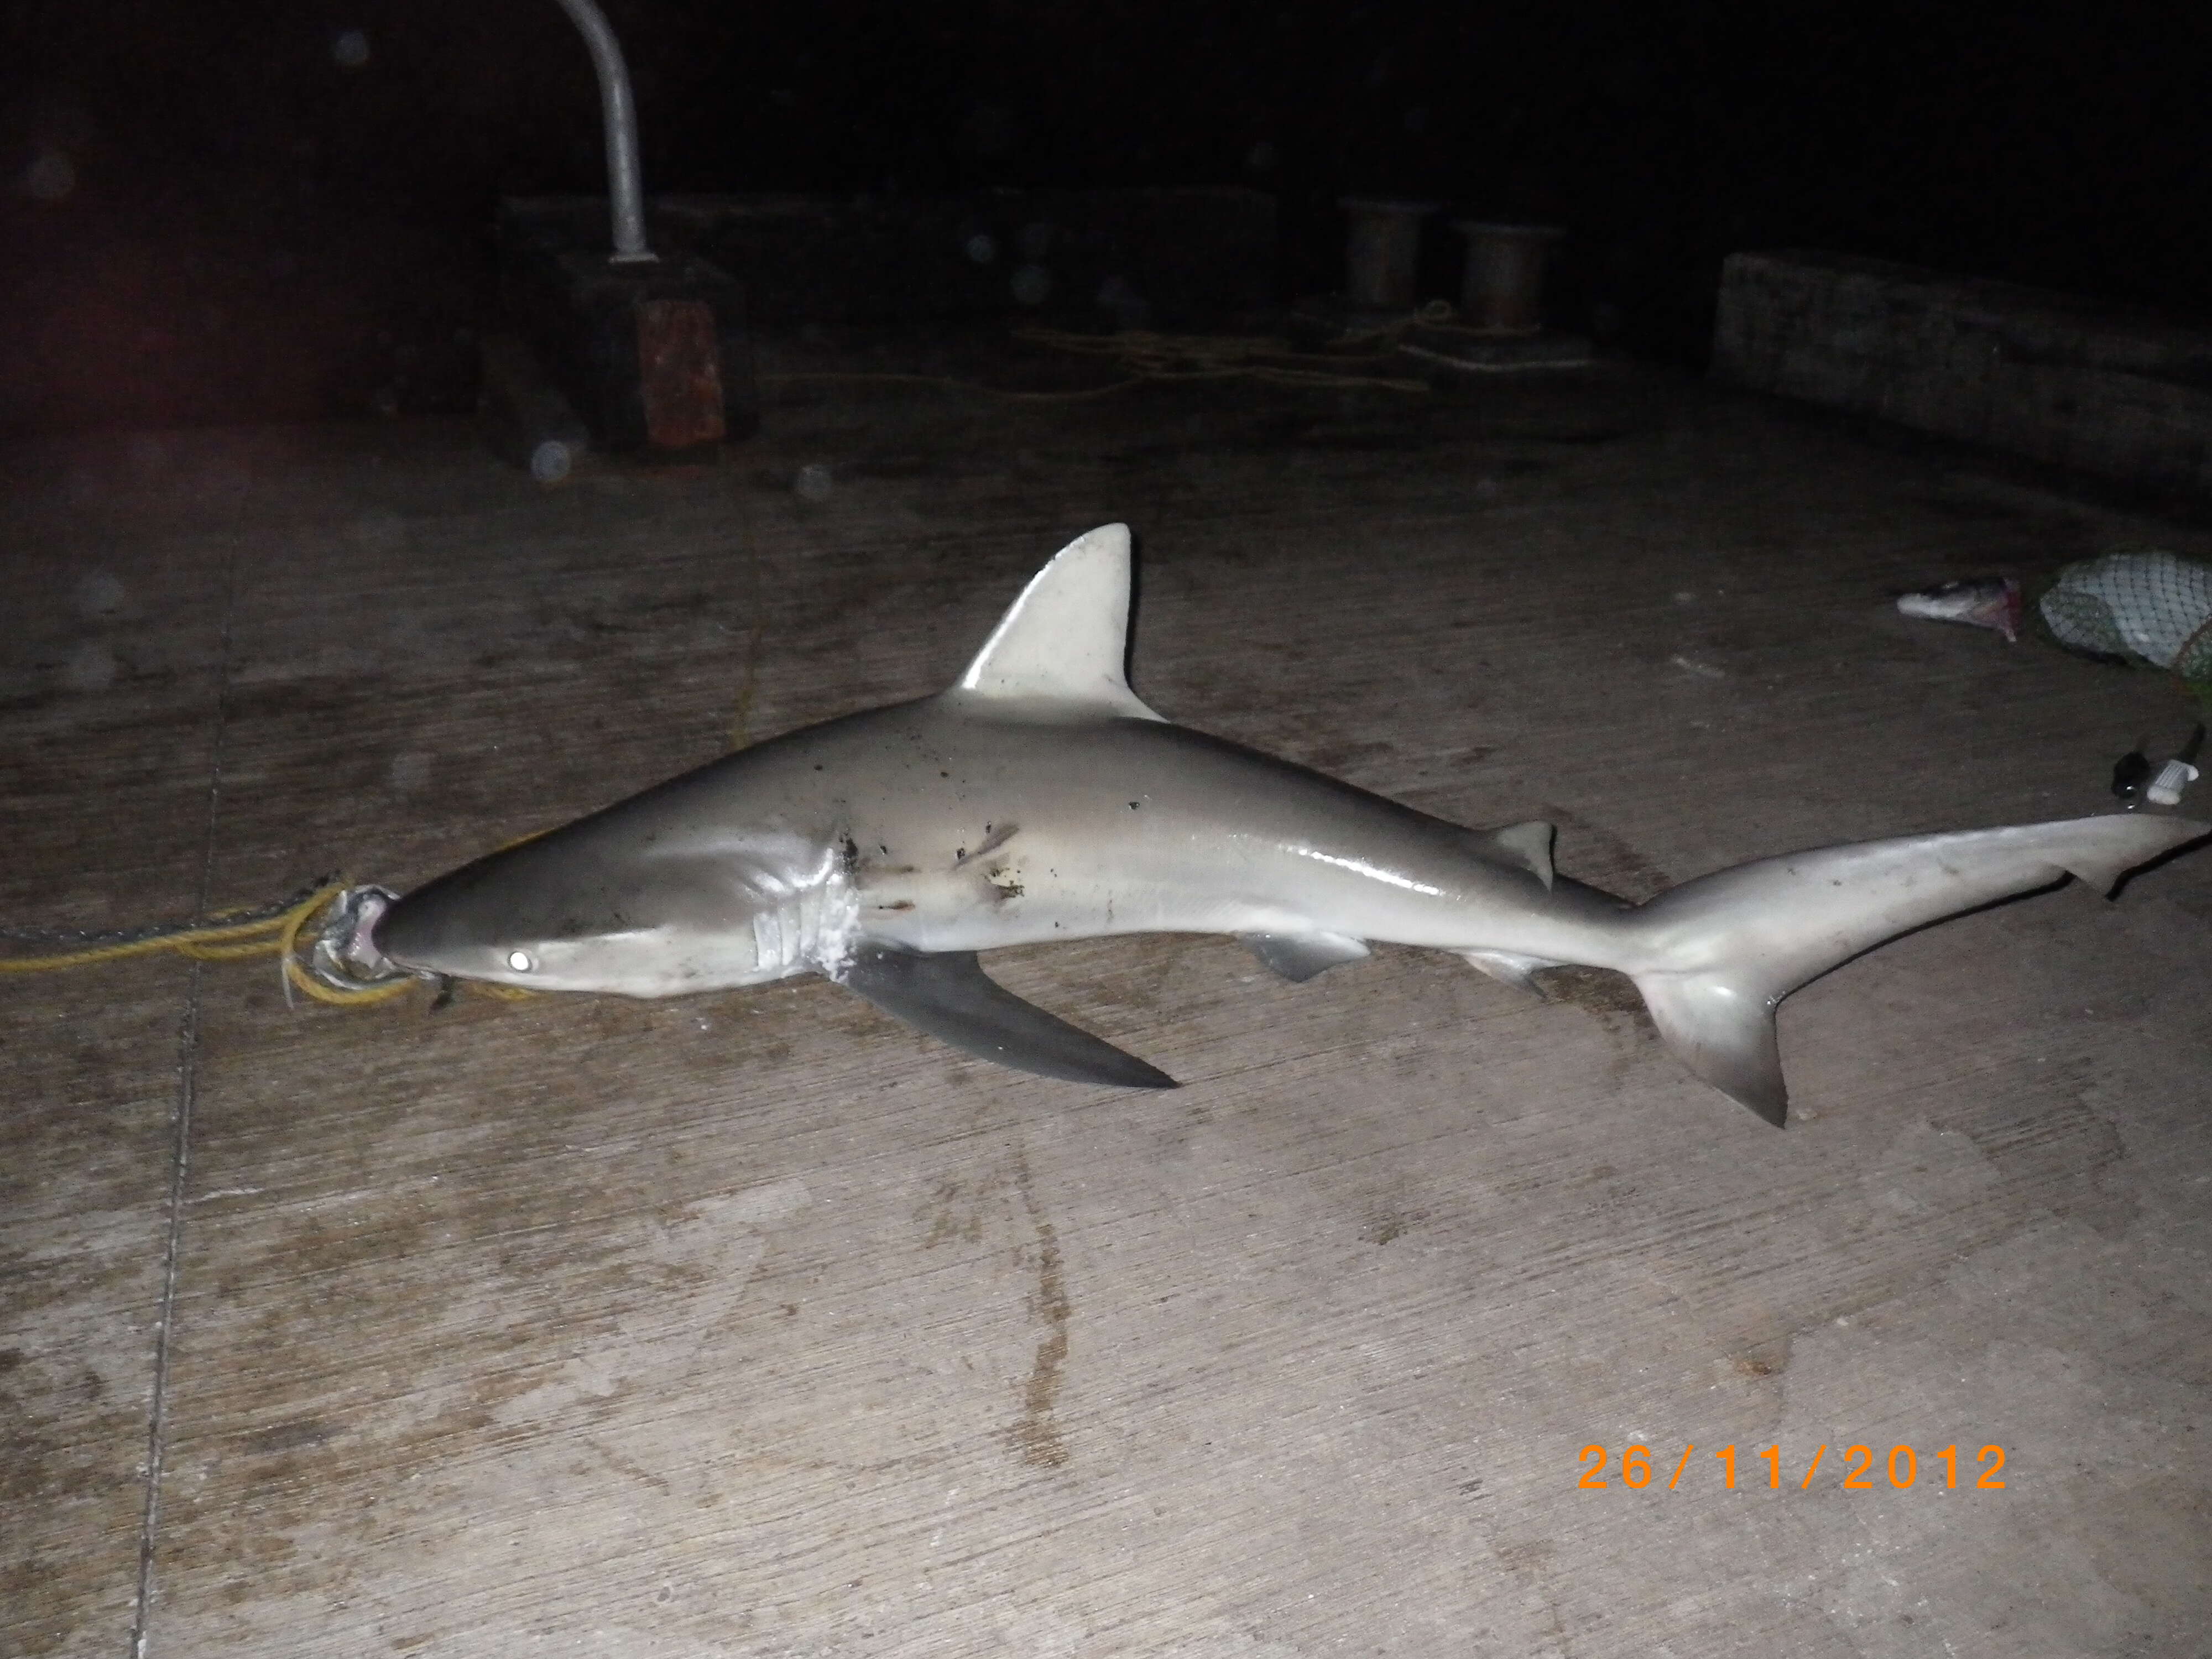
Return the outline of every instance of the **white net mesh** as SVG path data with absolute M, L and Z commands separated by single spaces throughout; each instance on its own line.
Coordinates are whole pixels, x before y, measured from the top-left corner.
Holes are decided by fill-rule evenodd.
M 2201 701 L 2212 702 L 2212 566 L 2156 548 L 2117 551 L 2064 567 L 2037 600 L 2036 611 L 2053 641 L 2075 651 L 2171 670 L 2188 683 Z

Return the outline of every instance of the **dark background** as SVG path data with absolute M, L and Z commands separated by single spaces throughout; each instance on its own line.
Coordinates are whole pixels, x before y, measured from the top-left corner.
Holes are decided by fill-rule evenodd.
M 2024 5 L 2002 13 L 1892 0 L 1663 4 L 1572 0 L 1546 7 L 1119 0 L 979 4 L 958 0 L 604 0 L 632 64 L 649 191 L 930 191 L 998 185 L 1252 184 L 1279 194 L 1285 298 L 1341 283 L 1341 192 L 1419 195 L 1482 216 L 1543 218 L 1570 228 L 1552 289 L 1553 320 L 1659 358 L 1702 362 L 1720 258 L 1741 247 L 1818 246 L 2044 284 L 2201 318 L 2205 312 L 2212 6 Z M 459 407 L 472 394 L 473 332 L 493 316 L 489 216 L 499 195 L 605 189 L 596 91 L 580 38 L 550 0 L 12 0 L 0 40 L 0 430 Z M 1429 291 L 1451 294 L 1456 239 L 1437 235 Z

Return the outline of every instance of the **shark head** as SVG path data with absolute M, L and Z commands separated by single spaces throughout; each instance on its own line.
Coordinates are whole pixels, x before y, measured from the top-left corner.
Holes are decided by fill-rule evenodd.
M 842 786 L 811 782 L 824 768 L 790 759 L 803 733 L 702 769 L 542 836 L 489 854 L 410 892 L 365 925 L 355 952 L 423 973 L 533 988 L 659 996 L 753 984 L 808 970 L 841 976 L 861 937 L 853 878 L 859 854 L 834 811 L 793 794 L 787 775 L 795 769 L 817 793 Z M 1124 670 L 1131 589 L 1129 531 L 1113 523 L 1077 538 L 1032 580 L 943 701 L 946 708 L 1006 718 L 1085 713 L 1158 721 L 1129 689 Z M 787 782 L 755 794 L 748 760 L 774 749 L 787 759 L 762 764 Z M 880 769 L 897 758 L 875 749 L 860 758 Z
M 781 843 L 699 853 L 642 854 L 607 845 L 614 837 L 559 832 L 476 860 L 404 895 L 374 922 L 373 946 L 392 963 L 416 971 L 543 990 L 578 990 L 653 997 L 750 984 L 834 964 L 848 943 L 852 908 L 833 849 Z

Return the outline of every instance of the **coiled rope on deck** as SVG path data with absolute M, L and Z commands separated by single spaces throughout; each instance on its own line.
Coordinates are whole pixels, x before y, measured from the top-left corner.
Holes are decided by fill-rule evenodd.
M 1174 335 L 1133 329 L 1103 337 L 1036 326 L 1015 330 L 1016 340 L 1073 354 L 1109 358 L 1132 373 L 1126 385 L 1145 382 L 1249 379 L 1272 385 L 1334 389 L 1364 388 L 1424 394 L 1433 389 L 1425 379 L 1351 372 L 1330 366 L 1328 356 L 1298 349 L 1287 339 L 1270 336 Z M 1392 345 L 1399 330 L 1385 327 L 1342 343 L 1358 347 L 1359 356 L 1334 360 L 1364 364 L 1371 355 L 1370 345 Z M 1410 313 L 1404 327 L 1417 320 Z
M 161 924 L 135 929 L 100 932 L 13 927 L 0 929 L 0 940 L 20 944 L 55 944 L 75 939 L 73 948 L 25 956 L 0 955 L 0 975 L 54 972 L 170 951 L 198 961 L 221 962 L 276 957 L 287 988 L 329 1006 L 356 1006 L 392 1000 L 423 979 L 407 971 L 352 984 L 317 963 L 315 955 L 345 902 L 358 889 L 343 878 L 325 878 L 275 905 L 222 911 L 204 922 Z M 483 983 L 477 988 L 508 1000 L 534 994 L 518 988 Z
M 32 945 L 70 944 L 71 949 L 35 956 L 10 957 L 0 949 L 0 974 L 30 974 L 93 965 L 168 951 L 198 960 L 223 961 L 277 957 L 288 1005 L 295 988 L 326 1005 L 356 1006 L 390 1000 L 416 982 L 440 986 L 434 1008 L 446 1006 L 461 982 L 448 975 L 410 971 L 376 957 L 382 968 L 370 975 L 343 948 L 361 926 L 360 908 L 373 895 L 386 903 L 394 896 L 390 890 L 328 875 L 272 905 L 222 910 L 204 922 L 170 923 L 108 931 L 0 927 L 0 942 Z M 505 1001 L 527 1000 L 541 994 L 521 988 L 471 980 L 471 988 Z M 541 829 L 512 839 L 495 850 L 504 852 L 549 833 Z M 302 957 L 301 939 L 312 933 L 313 942 Z
M 171 951 L 194 959 L 210 961 L 234 960 L 274 953 L 347 886 L 342 880 L 322 878 L 274 905 L 221 911 L 204 922 L 173 923 L 109 932 L 17 927 L 0 928 L 0 939 L 20 944 L 61 944 L 75 940 L 74 948 L 38 956 L 0 956 L 0 973 L 30 973 L 94 964 Z
M 1451 310 L 1445 302 L 1434 302 L 1398 321 L 1351 336 L 1317 353 L 1277 336 L 1174 334 L 1135 329 L 1099 336 L 1031 325 L 1012 331 L 1015 341 L 1071 354 L 1107 359 L 1124 371 L 1122 378 L 1099 386 L 1065 390 L 1032 390 L 994 386 L 941 374 L 908 371 L 798 371 L 759 375 L 761 384 L 868 383 L 929 385 L 1019 402 L 1073 402 L 1106 396 L 1143 385 L 1241 379 L 1297 388 L 1368 389 L 1425 395 L 1433 389 L 1426 379 L 1359 372 L 1397 346 L 1401 335 L 1413 327 L 1448 327 Z

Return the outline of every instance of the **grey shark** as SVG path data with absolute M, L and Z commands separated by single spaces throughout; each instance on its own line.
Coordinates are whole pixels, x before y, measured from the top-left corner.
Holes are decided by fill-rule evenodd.
M 1131 574 L 1127 528 L 1111 524 L 1077 538 L 1033 578 L 954 686 L 933 696 L 845 717 L 757 744 L 435 880 L 394 902 L 363 942 L 404 969 L 528 988 L 667 997 L 819 973 L 952 1045 L 1017 1068 L 1085 1083 L 1172 1087 L 1156 1068 L 1008 994 L 982 974 L 975 952 L 1026 943 L 1153 932 L 1235 934 L 1273 970 L 1296 981 L 1368 955 L 1372 940 L 1451 951 L 1495 977 L 1526 988 L 1548 965 L 1601 966 L 1632 977 L 1665 1040 L 1692 1072 L 1779 1127 L 1787 1109 L 1773 1013 L 1790 992 L 1883 941 L 1942 918 L 2075 876 L 2104 892 L 2126 872 L 2207 833 L 2204 823 L 2137 814 L 1886 840 L 1765 859 L 1697 878 L 1634 906 L 1557 874 L 1549 823 L 1475 830 L 1434 817 L 1285 761 L 1164 720 L 1137 697 L 1124 676 Z

